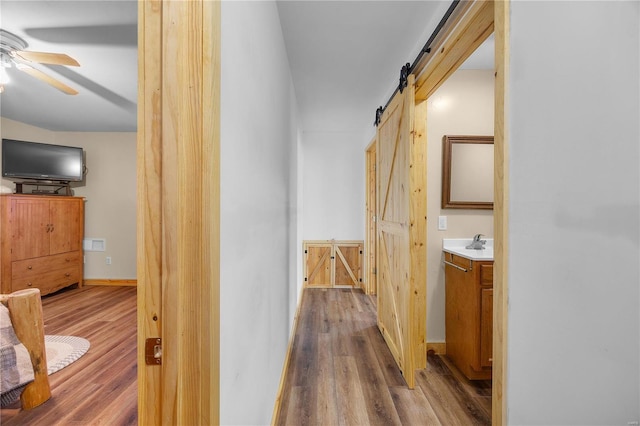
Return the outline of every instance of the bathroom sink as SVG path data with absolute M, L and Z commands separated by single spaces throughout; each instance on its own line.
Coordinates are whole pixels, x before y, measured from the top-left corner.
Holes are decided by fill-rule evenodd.
M 464 248 L 471 243 L 472 239 L 443 239 L 443 251 L 461 256 L 471 260 L 493 260 L 494 253 L 493 246 L 493 239 L 486 239 L 485 249 L 476 250 Z

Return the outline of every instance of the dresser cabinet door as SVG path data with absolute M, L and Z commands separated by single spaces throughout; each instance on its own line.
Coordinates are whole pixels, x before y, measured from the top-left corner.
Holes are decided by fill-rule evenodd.
M 82 243 L 83 220 L 84 216 L 83 211 L 83 200 L 50 200 L 50 222 L 52 226 L 50 233 L 50 255 L 80 250 Z
M 49 200 L 40 200 L 29 198 L 31 199 L 13 199 L 11 208 L 12 210 L 10 230 L 11 228 L 11 248 L 12 260 L 17 260 L 26 259 L 49 255 L 50 246 L 49 241 L 51 224 L 49 218 Z

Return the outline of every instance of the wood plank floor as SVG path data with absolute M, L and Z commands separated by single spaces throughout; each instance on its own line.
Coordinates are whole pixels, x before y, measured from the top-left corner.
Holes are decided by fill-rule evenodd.
M 429 354 L 427 368 L 417 373 L 415 390 L 408 389 L 377 327 L 375 299 L 358 290 L 324 289 L 307 289 L 304 293 L 289 366 L 286 373 L 281 407 L 276 419 L 279 425 L 491 425 L 491 381 L 469 381 L 444 357 Z
M 86 286 L 82 288 L 70 288 L 42 298 L 46 335 L 72 335 L 88 339 L 91 345 L 89 351 L 77 361 L 49 377 L 53 398 L 34 409 L 22 411 L 19 407 L 19 402 L 10 407 L 2 409 L 0 423 L 6 425 L 136 425 L 137 421 L 136 287 Z

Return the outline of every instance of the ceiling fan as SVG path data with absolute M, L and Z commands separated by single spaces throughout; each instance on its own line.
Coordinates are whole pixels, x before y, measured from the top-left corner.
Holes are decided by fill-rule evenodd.
M 69 95 L 75 95 L 79 92 L 45 73 L 29 65 L 29 63 L 38 63 L 71 66 L 80 66 L 76 60 L 65 54 L 28 51 L 24 50 L 28 45 L 23 39 L 7 31 L 0 29 L 0 94 L 4 91 L 6 68 L 14 67 L 56 88 Z

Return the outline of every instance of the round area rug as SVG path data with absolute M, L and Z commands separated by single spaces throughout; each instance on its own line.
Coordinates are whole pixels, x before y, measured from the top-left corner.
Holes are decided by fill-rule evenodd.
M 89 341 L 83 338 L 71 336 L 45 335 L 45 342 L 48 373 L 50 375 L 73 363 L 87 352 L 90 346 Z M 33 370 L 27 349 L 21 343 L 14 346 L 18 376 L 14 387 L 1 395 L 1 405 L 5 406 L 9 405 L 18 400 L 25 385 L 34 380 Z

